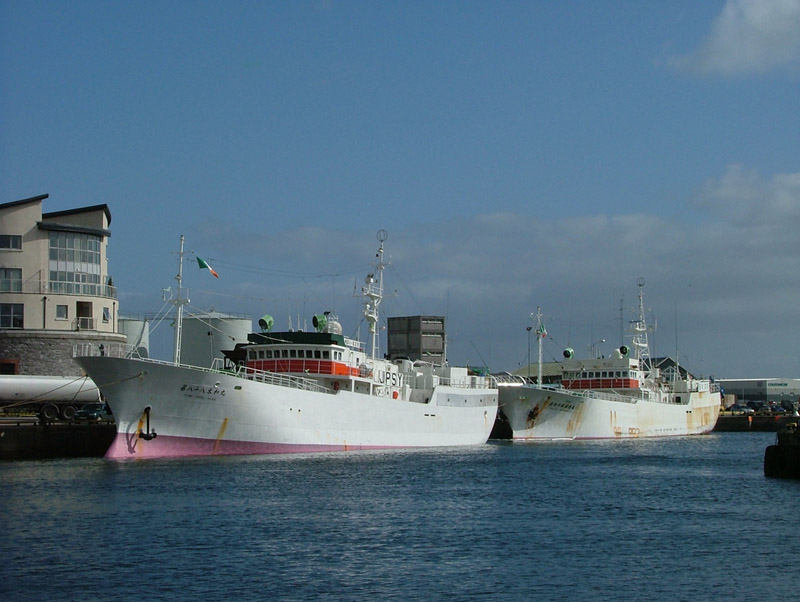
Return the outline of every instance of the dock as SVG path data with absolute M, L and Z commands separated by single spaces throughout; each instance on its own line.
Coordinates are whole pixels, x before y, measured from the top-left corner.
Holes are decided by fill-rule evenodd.
M 788 424 L 800 420 L 797 416 L 787 415 L 763 414 L 749 415 L 724 413 L 720 415 L 713 432 L 777 432 L 782 429 Z
M 13 419 L 3 418 L 0 422 L 0 461 L 9 460 L 25 460 L 88 457 L 103 457 L 114 438 L 116 431 L 115 422 L 83 423 L 70 422 L 43 424 L 36 418 L 17 418 Z

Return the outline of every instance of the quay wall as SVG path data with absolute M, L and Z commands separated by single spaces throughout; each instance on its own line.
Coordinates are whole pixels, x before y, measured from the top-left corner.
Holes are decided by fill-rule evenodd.
M 113 422 L 86 424 L 64 423 L 41 424 L 36 420 L 25 421 L 0 421 L 0 460 L 20 460 L 87 457 L 103 457 L 113 440 L 117 430 Z
M 795 416 L 777 415 L 720 415 L 713 432 L 776 432 L 789 423 L 796 422 L 800 422 L 800 417 Z

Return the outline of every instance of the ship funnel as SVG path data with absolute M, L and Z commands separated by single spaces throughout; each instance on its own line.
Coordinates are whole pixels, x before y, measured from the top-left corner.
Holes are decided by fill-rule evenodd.
M 258 324 L 262 331 L 263 332 L 267 332 L 271 330 L 274 323 L 274 318 L 270 315 L 266 314 L 258 320 Z
M 570 359 L 574 357 L 574 350 L 571 348 L 567 348 L 563 351 L 563 355 L 565 359 Z

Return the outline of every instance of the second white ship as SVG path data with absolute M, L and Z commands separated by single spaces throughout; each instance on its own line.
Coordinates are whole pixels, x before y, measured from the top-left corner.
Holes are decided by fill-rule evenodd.
M 633 322 L 633 335 L 630 348 L 624 345 L 605 358 L 575 359 L 572 349 L 565 350 L 560 385 L 549 385 L 527 382 L 523 379 L 500 384 L 500 410 L 507 418 L 514 440 L 606 439 L 691 435 L 708 433 L 714 428 L 719 415 L 721 400 L 719 388 L 714 382 L 681 374 L 677 365 L 670 375 L 664 375 L 650 360 L 643 300 L 643 279 L 639 279 L 639 318 Z M 545 331 L 540 322 L 537 329 L 540 348 Z M 539 379 L 541 383 L 541 350 Z

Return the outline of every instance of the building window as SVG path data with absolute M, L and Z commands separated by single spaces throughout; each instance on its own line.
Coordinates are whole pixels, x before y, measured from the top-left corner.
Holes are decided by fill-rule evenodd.
M 22 244 L 22 239 L 21 235 L 8 235 L 0 234 L 0 249 L 9 250 L 21 250 Z
M 0 328 L 23 328 L 24 304 L 11 304 L 0 304 Z
M 101 294 L 101 267 L 100 263 L 101 255 L 101 237 L 93 235 L 65 232 L 51 232 L 49 244 L 49 269 L 52 292 L 71 294 L 97 295 Z
M 21 268 L 0 268 L 0 292 L 22 292 L 22 272 Z
M 103 315 L 103 322 L 107 324 L 110 320 L 110 311 L 108 307 L 104 307 L 102 311 Z
M 68 320 L 68 305 L 56 305 L 56 320 Z

